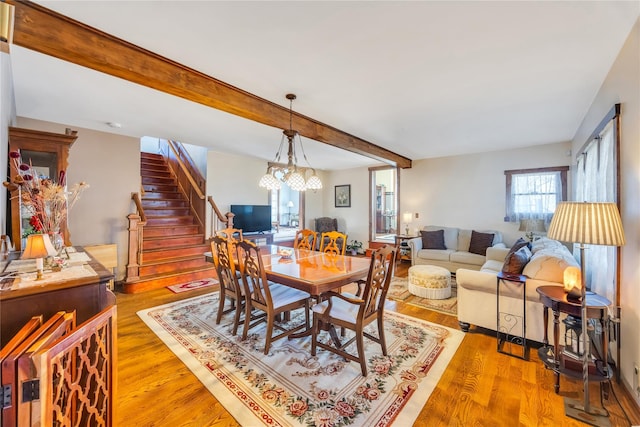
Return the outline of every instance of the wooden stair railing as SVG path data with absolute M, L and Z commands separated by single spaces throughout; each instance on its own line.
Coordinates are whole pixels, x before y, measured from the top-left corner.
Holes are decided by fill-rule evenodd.
M 127 268 L 127 281 L 134 281 L 139 279 L 139 271 L 141 260 L 144 227 L 147 223 L 147 219 L 141 202 L 140 195 L 136 192 L 131 193 L 131 198 L 136 205 L 137 213 L 128 214 L 129 226 L 128 228 L 129 232 L 129 254 Z
M 205 233 L 206 200 L 205 202 L 206 181 L 195 165 L 191 157 L 181 143 L 170 140 L 159 140 L 159 148 L 160 152 L 166 160 L 170 169 L 176 177 L 178 187 L 188 201 L 191 210 L 199 227 L 200 232 Z
M 218 220 L 226 226 L 223 228 L 233 228 L 233 218 L 235 214 L 228 212 L 223 215 L 213 200 L 212 196 L 208 196 L 207 200 L 212 208 L 213 213 Z M 211 237 L 215 235 L 217 230 L 216 223 L 214 215 L 211 215 Z

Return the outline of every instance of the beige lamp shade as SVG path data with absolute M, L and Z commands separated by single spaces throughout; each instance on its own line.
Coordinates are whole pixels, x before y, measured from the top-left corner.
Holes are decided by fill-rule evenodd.
M 616 203 L 564 202 L 560 202 L 551 221 L 547 234 L 549 238 L 565 242 L 612 246 L 621 246 L 625 244 L 625 238 L 620 215 Z
M 532 232 L 539 232 L 537 233 L 545 232 L 546 230 L 545 224 L 543 219 L 521 219 L 520 222 L 519 231 Z
M 403 222 L 407 223 L 411 223 L 413 215 L 411 212 L 405 212 L 403 215 Z
M 23 259 L 34 259 L 43 258 L 56 255 L 56 251 L 52 244 L 48 235 L 46 234 L 32 234 L 27 237 L 26 247 L 21 257 Z

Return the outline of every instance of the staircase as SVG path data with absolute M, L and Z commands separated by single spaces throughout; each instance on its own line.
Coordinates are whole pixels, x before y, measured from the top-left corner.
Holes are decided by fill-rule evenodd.
M 124 283 L 123 288 L 124 293 L 134 293 L 202 279 L 216 277 L 215 269 L 212 264 L 206 261 L 204 255 L 210 248 L 191 213 L 188 201 L 179 190 L 174 177 L 161 155 L 141 152 L 141 176 L 144 193 L 141 198 L 142 206 L 148 220 L 143 230 L 142 249 L 138 281 Z

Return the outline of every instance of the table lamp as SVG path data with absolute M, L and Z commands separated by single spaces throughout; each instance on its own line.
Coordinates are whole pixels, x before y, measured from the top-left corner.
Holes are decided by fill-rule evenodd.
M 544 233 L 546 230 L 544 220 L 540 219 L 521 219 L 520 224 L 519 231 L 526 231 L 525 235 L 531 243 L 534 239 L 534 233 Z
M 413 215 L 411 212 L 405 212 L 403 215 L 403 220 L 405 223 L 405 235 L 409 235 L 409 225 L 411 222 Z
M 36 280 L 40 280 L 43 279 L 43 264 L 44 266 L 43 258 L 56 255 L 56 251 L 51 242 L 47 234 L 32 234 L 27 237 L 26 247 L 20 259 L 36 259 L 36 265 L 37 275 Z
M 588 365 L 590 354 L 590 346 L 587 328 L 587 317 L 584 250 L 586 244 L 613 246 L 621 246 L 625 244 L 625 237 L 619 212 L 616 203 L 560 202 L 549 225 L 548 238 L 570 243 L 579 243 L 581 267 L 581 297 L 582 337 L 584 344 L 582 359 L 584 390 L 584 401 L 582 406 L 579 401 L 565 399 L 565 412 L 567 416 L 594 425 L 608 425 L 607 413 L 597 408 L 591 408 L 589 400 L 588 371 Z M 606 365 L 608 355 L 604 355 Z

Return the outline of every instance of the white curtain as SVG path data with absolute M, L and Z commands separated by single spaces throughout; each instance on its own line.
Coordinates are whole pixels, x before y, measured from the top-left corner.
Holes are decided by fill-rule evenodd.
M 613 121 L 611 121 L 602 132 L 599 137 L 595 139 L 578 160 L 576 174 L 575 201 L 598 202 L 616 202 L 616 194 L 615 187 L 616 173 L 615 166 Z M 616 277 L 615 247 L 591 245 L 585 249 L 586 267 L 586 282 L 588 288 L 615 303 Z M 579 256 L 579 251 L 575 248 L 574 252 Z

